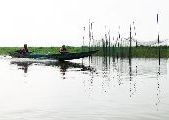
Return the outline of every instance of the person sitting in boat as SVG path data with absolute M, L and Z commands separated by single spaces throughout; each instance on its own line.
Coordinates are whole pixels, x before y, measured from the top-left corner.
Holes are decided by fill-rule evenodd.
M 29 51 L 27 45 L 28 44 L 24 44 L 24 48 L 20 49 L 19 52 L 20 54 L 25 55 L 29 53 Z
M 60 53 L 63 54 L 67 53 L 67 50 L 64 44 L 59 50 Z

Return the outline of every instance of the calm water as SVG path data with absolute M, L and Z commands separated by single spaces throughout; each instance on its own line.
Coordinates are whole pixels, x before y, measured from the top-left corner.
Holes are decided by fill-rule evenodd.
M 13 59 L 5 57 L 0 57 L 0 120 L 128 120 L 153 120 L 157 119 L 162 120 L 169 120 L 169 78 L 168 80 L 169 74 L 167 67 L 169 70 L 169 61 L 166 59 L 162 59 L 160 66 L 157 59 L 132 59 L 130 63 L 128 59 L 117 59 L 97 57 L 83 59 L 83 66 L 82 64 L 82 60 L 75 60 L 67 62 L 48 61 L 40 60 L 42 61 L 26 59 L 23 60 L 19 59 Z

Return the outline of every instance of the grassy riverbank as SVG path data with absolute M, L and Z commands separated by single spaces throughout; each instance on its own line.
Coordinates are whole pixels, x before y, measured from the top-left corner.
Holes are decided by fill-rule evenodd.
M 131 55 L 132 57 L 141 58 L 158 58 L 159 54 L 159 48 L 157 47 L 140 46 L 138 47 L 132 47 L 131 50 Z M 98 49 L 100 51 L 95 55 L 102 56 L 107 56 L 124 57 L 128 57 L 129 55 L 129 47 L 112 47 L 108 48 L 98 47 L 89 48 L 92 50 Z M 50 54 L 59 53 L 59 47 L 29 47 L 29 51 L 33 52 L 34 53 L 47 54 L 52 53 Z M 9 55 L 9 52 L 12 52 L 17 50 L 21 48 L 19 47 L 0 47 L 0 55 Z M 160 47 L 160 56 L 163 58 L 168 58 L 169 56 L 169 47 L 165 46 L 161 46 L 163 47 Z M 73 47 L 67 46 L 68 51 L 71 52 L 80 52 L 82 51 L 82 47 Z M 84 47 L 83 50 L 84 51 L 88 51 L 89 49 L 88 47 Z
M 61 47 L 29 47 L 29 51 L 35 53 L 43 54 L 47 54 L 51 53 L 52 54 L 59 53 L 59 48 Z M 21 47 L 0 47 L 0 55 L 9 55 L 9 53 L 17 50 L 21 49 Z M 69 52 L 81 52 L 81 47 L 70 47 L 68 46 L 67 48 Z

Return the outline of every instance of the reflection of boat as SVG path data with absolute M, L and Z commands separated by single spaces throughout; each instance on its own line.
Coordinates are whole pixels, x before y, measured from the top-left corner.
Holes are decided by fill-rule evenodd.
M 99 50 L 95 50 L 95 51 L 84 52 L 74 53 L 57 54 L 46 54 L 48 55 L 42 54 L 35 54 L 31 53 L 29 54 L 23 55 L 17 52 L 10 53 L 10 56 L 14 58 L 26 58 L 41 59 L 52 59 L 61 61 L 68 60 L 77 59 L 86 57 L 90 56 L 98 51 Z
M 28 69 L 28 66 L 32 64 L 33 63 L 25 62 L 19 62 L 11 61 L 10 65 L 11 64 L 17 64 L 19 70 L 20 69 L 24 70 L 24 73 L 27 73 Z
M 32 65 L 33 64 L 39 65 L 50 66 L 56 66 L 60 67 L 60 71 L 63 72 L 67 72 L 65 71 L 69 68 L 80 68 L 80 71 L 95 71 L 95 69 L 89 66 L 85 66 L 85 65 L 79 63 L 75 63 L 68 61 L 61 61 L 45 60 L 35 60 L 27 59 L 23 60 L 25 59 L 21 60 L 18 59 L 11 61 L 10 64 L 15 64 L 20 68 L 18 69 L 23 69 L 26 74 L 27 72 L 28 66 Z

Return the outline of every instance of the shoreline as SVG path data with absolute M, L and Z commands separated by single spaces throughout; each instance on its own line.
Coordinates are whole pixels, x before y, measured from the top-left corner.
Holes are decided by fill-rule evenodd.
M 131 47 L 132 50 L 131 53 L 132 58 L 159 58 L 159 50 L 160 52 L 160 58 L 169 58 L 169 47 L 167 46 L 163 46 L 157 47 L 155 46 L 151 47 L 147 46 L 139 46 L 137 47 Z M 107 56 L 121 58 L 125 58 L 129 57 L 129 47 L 113 47 L 107 48 L 103 47 L 99 47 L 95 46 L 97 47 L 91 47 L 90 50 L 99 50 L 99 52 L 94 55 L 99 56 Z M 38 53 L 41 54 L 55 54 L 59 53 L 59 48 L 61 47 L 28 47 L 29 51 L 30 51 L 36 54 Z M 9 53 L 20 49 L 23 47 L 0 47 L 0 55 L 9 55 Z M 88 51 L 89 49 L 89 47 L 82 47 L 84 48 L 80 47 L 66 46 L 68 51 L 71 52 L 77 52 Z

